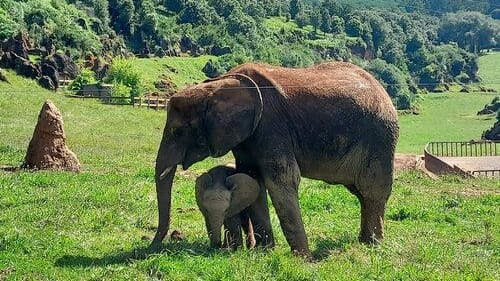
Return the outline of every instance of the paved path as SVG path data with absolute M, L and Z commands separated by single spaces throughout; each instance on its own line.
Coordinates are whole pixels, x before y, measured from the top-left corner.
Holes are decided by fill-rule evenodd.
M 452 166 L 456 165 L 458 167 L 466 171 L 470 171 L 493 170 L 500 170 L 500 156 L 485 156 L 483 157 L 438 157 L 443 161 Z

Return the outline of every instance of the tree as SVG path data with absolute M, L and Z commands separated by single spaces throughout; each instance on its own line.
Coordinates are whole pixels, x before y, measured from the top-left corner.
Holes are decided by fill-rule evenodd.
M 498 36 L 500 32 L 500 24 L 496 21 L 484 15 L 477 12 L 461 12 L 454 14 L 447 14 L 442 21 L 438 31 L 438 40 L 445 43 L 454 42 L 460 47 L 476 53 L 482 50 L 498 46 L 499 42 L 497 42 Z
M 244 13 L 240 10 L 238 10 L 234 12 L 227 18 L 227 23 L 228 23 L 227 27 L 229 34 L 233 35 L 238 33 L 245 34 L 253 33 L 255 31 L 256 25 L 255 21 L 248 15 Z
M 340 17 L 335 15 L 331 17 L 331 32 L 339 34 L 344 32 L 344 20 Z
M 318 12 L 317 10 L 313 10 L 310 16 L 310 23 L 314 28 L 315 33 L 319 27 L 320 29 L 321 21 L 321 16 Z
M 110 0 L 109 5 L 109 10 L 112 22 L 114 28 L 117 33 L 123 34 L 126 36 L 130 36 L 134 31 L 135 26 L 134 19 L 135 6 L 133 0 Z
M 138 31 L 140 32 L 145 36 L 150 38 L 156 35 L 158 22 L 158 17 L 156 13 L 154 3 L 150 0 L 141 0 L 137 3 L 138 5 L 137 13 Z M 143 40 L 146 38 L 142 38 Z
M 95 16 L 99 19 L 104 27 L 108 27 L 110 22 L 109 8 L 109 4 L 107 0 L 95 0 L 93 5 L 94 9 Z
M 184 0 L 164 0 L 163 3 L 164 6 L 169 10 L 173 12 L 178 13 L 184 8 Z
M 328 10 L 321 10 L 321 22 L 320 29 L 324 32 L 326 33 L 331 31 L 332 27 L 331 26 L 331 18 L 329 13 Z
M 290 3 L 290 8 L 289 12 L 292 19 L 295 19 L 298 14 L 302 11 L 302 4 L 301 0 L 291 0 Z
M 389 64 L 384 61 L 379 59 L 375 59 L 368 65 L 367 70 L 375 76 L 383 85 L 386 89 L 393 102 L 398 109 L 410 109 L 415 99 L 415 95 L 410 91 L 410 86 L 408 82 L 412 80 L 407 75 L 392 64 Z
M 216 16 L 215 10 L 206 3 L 208 2 L 203 1 L 187 0 L 184 7 L 179 16 L 179 23 L 191 23 L 196 25 L 211 24 Z
M 345 30 L 347 35 L 355 37 L 359 37 L 362 33 L 362 23 L 359 17 L 355 16 L 352 16 L 346 23 Z
M 310 24 L 310 18 L 308 14 L 306 12 L 302 11 L 296 16 L 295 21 L 299 27 L 303 27 L 309 24 Z
M 16 31 L 18 27 L 18 24 L 14 21 L 11 18 L 3 9 L 0 9 L 0 40 L 3 40 L 8 38 L 12 36 Z

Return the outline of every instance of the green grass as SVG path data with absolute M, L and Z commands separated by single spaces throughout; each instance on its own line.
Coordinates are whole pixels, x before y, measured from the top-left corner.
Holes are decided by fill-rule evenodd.
M 170 77 L 177 87 L 181 88 L 186 85 L 198 82 L 207 78 L 202 69 L 209 59 L 214 59 L 217 57 L 211 56 L 201 56 L 196 58 L 190 57 L 174 57 L 154 58 L 150 59 L 144 58 L 139 58 L 131 59 L 134 67 L 141 73 L 147 88 L 152 89 L 154 86 L 154 82 L 158 81 L 160 75 L 164 74 Z M 176 72 L 171 72 L 167 66 L 174 68 Z
M 500 52 L 492 52 L 484 55 L 479 58 L 480 68 L 480 73 L 479 71 L 480 76 L 483 80 L 483 82 L 487 87 L 495 89 L 500 92 Z
M 429 94 L 424 96 L 420 104 L 421 110 L 419 116 L 406 115 L 400 116 L 401 135 L 399 141 L 398 148 L 398 152 L 422 154 L 425 144 L 432 141 L 463 141 L 476 140 L 480 139 L 483 131 L 490 128 L 496 120 L 494 115 L 482 116 L 476 116 L 477 112 L 483 108 L 485 104 L 489 104 L 497 94 L 466 94 L 454 92 L 456 93 L 436 94 Z M 479 73 L 485 86 L 500 91 L 500 52 L 493 52 L 480 57 L 479 61 L 480 71 Z M 454 88 L 457 91 L 462 87 Z
M 307 33 L 312 32 L 314 31 L 314 27 L 310 25 L 307 25 L 301 28 L 297 24 L 294 20 L 288 20 L 287 22 L 286 18 L 282 17 L 269 17 L 271 18 L 266 18 L 264 21 L 264 26 L 270 31 L 275 32 L 279 32 L 283 29 L 287 32 L 300 32 Z
M 485 104 L 490 103 L 494 96 L 491 94 L 475 94 L 449 93 L 445 94 L 426 94 L 420 104 L 421 109 L 419 116 L 409 115 L 404 115 L 399 118 L 401 130 L 397 152 L 423 154 L 423 148 L 428 142 L 435 141 L 459 141 L 480 140 L 483 131 L 491 127 L 494 122 L 494 116 L 477 116 L 476 113 L 483 108 Z
M 165 120 L 165 112 L 129 107 L 104 105 L 94 101 L 73 99 L 41 89 L 32 81 L 20 78 L 7 71 L 12 85 L 0 82 L 0 165 L 19 165 L 22 160 L 43 101 L 50 98 L 59 108 L 64 118 L 68 145 L 78 156 L 85 171 L 78 174 L 59 172 L 0 172 L 0 280 L 231 280 L 398 280 L 498 280 L 500 264 L 500 182 L 496 180 L 445 177 L 433 180 L 417 172 L 398 173 L 387 211 L 386 240 L 381 246 L 372 247 L 359 244 L 356 240 L 359 224 L 359 203 L 343 188 L 303 179 L 300 191 L 300 201 L 309 242 L 318 262 L 308 263 L 291 255 L 273 210 L 272 220 L 278 244 L 273 251 L 241 251 L 230 253 L 209 249 L 201 214 L 196 208 L 193 185 L 195 177 L 214 165 L 226 163 L 232 158 L 208 159 L 176 175 L 173 192 L 172 229 L 180 229 L 186 234 L 187 241 L 165 243 L 163 253 L 151 254 L 145 250 L 149 242 L 140 238 L 153 235 L 156 225 L 156 204 L 153 175 L 154 158 Z M 451 94 L 424 96 L 422 115 L 401 117 L 402 134 L 398 151 L 417 152 L 425 142 L 437 138 L 450 139 L 477 134 L 484 121 L 473 116 L 477 106 L 485 103 L 492 96 Z M 431 116 L 444 107 L 444 115 Z M 147 60 L 143 68 L 152 71 Z

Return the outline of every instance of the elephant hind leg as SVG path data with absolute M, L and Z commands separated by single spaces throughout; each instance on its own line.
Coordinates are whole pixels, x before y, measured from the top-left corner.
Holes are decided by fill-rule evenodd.
M 392 188 L 392 184 L 387 185 L 382 185 L 377 188 L 377 186 L 373 185 L 368 188 L 362 189 L 357 188 L 357 186 L 351 185 L 346 186 L 349 191 L 357 197 L 360 203 L 361 211 L 361 221 L 359 239 L 360 242 L 370 244 L 382 242 L 384 235 L 384 219 L 386 204 Z

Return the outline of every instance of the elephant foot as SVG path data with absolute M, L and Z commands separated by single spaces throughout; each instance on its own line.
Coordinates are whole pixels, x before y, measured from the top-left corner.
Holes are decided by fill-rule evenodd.
M 382 242 L 384 237 L 384 217 L 386 200 L 382 200 L 378 201 L 374 200 L 363 199 L 361 203 L 361 231 L 359 236 L 359 240 L 361 243 L 372 244 L 377 244 Z
M 312 262 L 316 261 L 312 254 L 311 253 L 308 249 L 304 250 L 292 250 L 292 254 L 295 256 L 302 258 L 306 261 L 308 262 Z

